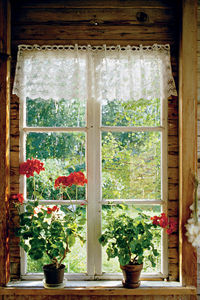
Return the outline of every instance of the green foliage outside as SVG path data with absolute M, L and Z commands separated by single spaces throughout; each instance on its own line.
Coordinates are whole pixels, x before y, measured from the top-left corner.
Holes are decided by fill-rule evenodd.
M 157 132 L 102 132 L 102 199 L 161 199 L 161 168 L 160 164 L 161 156 L 161 134 Z M 26 158 L 37 158 L 45 162 L 46 170 L 40 174 L 40 179 L 36 178 L 37 189 L 44 199 L 64 199 L 69 199 L 65 192 L 62 196 L 58 191 L 53 188 L 54 181 L 58 176 L 67 175 L 74 171 L 86 171 L 86 163 L 85 158 L 86 148 L 85 144 L 86 138 L 85 133 L 81 132 L 45 133 L 38 133 L 32 132 L 27 135 L 26 148 Z M 84 127 L 85 123 L 86 105 L 75 100 L 70 102 L 64 100 L 56 101 L 52 100 L 44 101 L 40 99 L 36 100 L 27 99 L 27 126 L 40 127 L 64 126 L 75 127 Z M 160 99 L 149 100 L 141 99 L 137 101 L 109 101 L 102 106 L 102 126 L 160 126 Z M 83 258 L 84 264 L 82 265 L 74 258 L 77 254 L 70 253 L 70 257 L 66 257 L 70 272 L 85 272 L 86 268 L 86 250 L 82 250 L 81 245 L 72 248 L 74 253 L 76 248 Z M 43 263 L 38 261 L 38 266 L 28 258 L 28 270 L 31 272 L 40 270 Z M 30 200 L 33 196 L 33 182 L 31 177 L 27 181 L 27 193 Z M 109 263 L 103 258 L 105 270 L 115 269 L 115 263 Z M 78 199 L 85 199 L 85 187 L 79 189 Z M 160 234 L 153 238 L 155 244 L 160 245 Z M 75 199 L 75 190 L 71 190 L 70 198 Z M 146 271 L 155 270 L 149 264 Z M 156 264 L 160 267 L 159 257 Z

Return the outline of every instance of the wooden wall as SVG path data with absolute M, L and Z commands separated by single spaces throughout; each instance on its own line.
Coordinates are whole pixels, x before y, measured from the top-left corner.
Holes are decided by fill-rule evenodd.
M 12 75 L 11 84 L 13 79 L 16 61 L 17 45 L 22 44 L 73 44 L 77 43 L 82 45 L 86 44 L 99 45 L 103 44 L 112 45 L 120 44 L 121 45 L 151 45 L 155 43 L 165 44 L 168 43 L 171 45 L 171 56 L 173 73 L 177 85 L 178 79 L 177 71 L 178 69 L 178 50 L 179 7 L 177 6 L 179 1 L 169 0 L 98 0 L 94 1 L 84 0 L 75 0 L 71 1 L 65 0 L 53 0 L 49 1 L 41 0 L 12 1 L 12 2 Z M 169 122 L 168 141 L 168 167 L 169 199 L 168 212 L 169 216 L 178 218 L 178 152 L 178 99 L 176 97 L 169 99 L 169 111 L 168 118 Z M 19 187 L 19 176 L 18 172 L 19 160 L 19 102 L 17 96 L 11 96 L 11 193 L 18 193 Z M 11 254 L 10 258 L 11 264 L 11 279 L 18 279 L 20 275 L 19 267 L 20 263 L 18 240 L 12 233 L 12 229 L 18 221 L 15 211 L 11 204 L 11 245 L 10 243 Z M 169 280 L 177 280 L 179 276 L 178 271 L 178 235 L 172 234 L 169 238 Z
M 61 300 L 87 300 L 91 299 L 92 300 L 196 300 L 196 296 L 194 295 L 178 295 L 160 296 L 162 295 L 156 296 L 89 296 L 91 297 L 85 296 L 56 296 L 56 299 L 55 296 L 37 296 L 37 298 L 34 296 L 27 296 L 23 295 L 19 296 L 13 295 L 3 295 L 5 296 L 0 296 L 0 300 L 25 300 L 23 299 L 32 300 L 36 300 L 34 299 L 41 300 L 56 300 L 54 299 Z
M 200 1 L 198 1 L 198 25 L 197 44 L 198 48 L 197 50 L 198 68 L 198 98 L 197 117 L 197 149 L 198 167 L 198 177 L 200 182 Z M 200 249 L 198 249 L 198 253 L 197 260 L 198 264 L 197 283 L 197 290 L 199 297 L 198 299 L 200 299 Z M 200 184 L 198 187 L 198 199 L 200 199 Z M 200 203 L 199 204 L 200 206 Z

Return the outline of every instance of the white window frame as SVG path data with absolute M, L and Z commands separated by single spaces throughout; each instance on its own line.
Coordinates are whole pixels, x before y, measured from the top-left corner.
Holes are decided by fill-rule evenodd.
M 87 107 L 86 111 L 87 121 L 86 127 L 26 127 L 26 100 L 20 102 L 20 163 L 26 160 L 25 146 L 26 140 L 26 135 L 31 132 L 86 132 L 86 151 L 87 173 L 88 182 L 87 187 L 87 230 L 87 273 L 66 273 L 68 280 L 112 280 L 122 279 L 122 275 L 118 273 L 116 274 L 102 273 L 102 249 L 98 239 L 101 233 L 101 208 L 103 204 L 109 203 L 111 199 L 102 201 L 101 192 L 101 133 L 105 131 L 118 132 L 136 132 L 159 131 L 161 134 L 161 200 L 136 199 L 128 200 L 115 200 L 115 203 L 121 203 L 125 201 L 129 204 L 156 204 L 161 205 L 163 212 L 167 212 L 168 188 L 168 174 L 167 170 L 168 166 L 167 160 L 168 156 L 167 140 L 168 136 L 168 103 L 167 99 L 161 99 L 161 126 L 150 127 L 116 126 L 101 126 L 101 104 L 88 95 Z M 168 278 L 168 240 L 166 232 L 162 231 L 161 256 L 161 273 L 142 274 L 142 279 L 152 280 Z M 21 278 L 28 280 L 42 279 L 42 273 L 27 273 L 27 259 L 25 251 L 21 248 L 20 250 L 21 260 Z M 25 176 L 20 176 L 20 193 L 24 194 L 26 200 L 26 180 Z M 41 204 L 68 204 L 68 201 L 51 200 L 43 201 L 42 199 Z

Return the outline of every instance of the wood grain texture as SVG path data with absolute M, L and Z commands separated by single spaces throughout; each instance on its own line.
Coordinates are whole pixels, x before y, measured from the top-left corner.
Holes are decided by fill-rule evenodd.
M 180 247 L 180 266 L 181 278 L 183 285 L 195 285 L 197 281 L 196 256 L 196 252 L 190 243 L 188 243 L 185 233 L 185 224 L 190 215 L 189 206 L 193 203 L 194 195 L 194 187 L 192 183 L 192 175 L 196 173 L 197 165 L 197 160 L 196 155 L 197 151 L 197 127 L 196 125 L 197 117 L 196 113 L 197 109 L 197 58 L 196 54 L 197 50 L 197 43 L 196 39 L 197 27 L 197 1 L 183 0 L 182 3 L 182 29 L 180 55 L 179 90 L 180 101 L 179 99 L 179 129 L 180 137 L 179 135 L 180 157 L 180 178 L 179 182 L 180 186 Z
M 159 8 L 163 9 L 165 7 L 169 7 L 173 8 L 174 4 L 173 0 L 134 0 L 135 1 L 129 0 L 103 0 L 105 1 L 99 0 L 94 1 L 82 0 L 72 0 L 74 1 L 66 0 L 61 0 L 57 1 L 53 0 L 49 0 L 48 2 L 45 0 L 35 0 L 37 1 L 31 0 L 33 1 L 19 0 L 16 4 L 16 0 L 12 0 L 12 5 L 17 7 L 19 5 L 23 8 L 37 8 L 35 7 L 44 8 L 64 8 L 75 7 L 73 8 L 82 7 L 91 7 L 100 8 L 104 7 L 113 8 L 119 8 L 130 7 L 135 8 L 133 7 L 139 8 L 143 7 L 144 8 Z
M 190 295 L 179 295 L 158 296 L 81 296 L 77 295 L 79 296 L 56 296 L 56 300 L 196 300 L 197 298 L 196 296 Z M 55 296 L 37 296 L 35 299 L 35 296 L 19 296 L 5 295 L 7 296 L 3 296 L 2 300 L 36 300 L 34 299 L 41 300 L 55 300 Z M 1 296 L 0 295 L 0 300 L 1 300 Z
M 107 288 L 99 286 L 100 287 L 69 288 L 59 289 L 55 289 L 49 290 L 51 289 L 37 288 L 16 288 L 14 287 L 0 288 L 0 295 L 6 295 L 25 296 L 55 296 L 53 297 L 62 296 L 80 296 L 78 297 L 85 296 L 91 296 L 87 299 L 94 299 L 91 297 L 96 297 L 98 296 L 103 297 L 98 299 L 104 299 L 105 295 L 109 300 L 109 297 L 116 297 L 116 299 L 124 298 L 126 299 L 129 297 L 141 296 L 150 300 L 151 297 L 157 299 L 157 297 L 176 295 L 181 296 L 187 296 L 196 295 L 196 287 L 156 287 L 152 288 L 148 287 L 141 287 L 136 289 L 114 288 Z
M 10 53 L 10 10 L 9 1 L 1 0 L 0 3 L 0 68 L 0 138 L 0 204 L 0 266 L 0 286 L 6 285 L 9 280 L 9 236 L 8 232 L 9 206 L 9 197 L 10 189 L 9 180 L 10 176 L 9 171 L 10 162 L 9 157 L 9 117 L 10 85 L 10 61 L 8 57 Z

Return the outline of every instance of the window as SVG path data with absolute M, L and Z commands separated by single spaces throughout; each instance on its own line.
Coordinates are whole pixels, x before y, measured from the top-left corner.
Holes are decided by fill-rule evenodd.
M 104 217 L 107 209 L 112 205 L 116 210 L 120 209 L 120 204 L 127 204 L 126 212 L 131 215 L 135 214 L 134 206 L 151 215 L 166 211 L 167 205 L 167 96 L 176 93 L 170 65 L 169 46 L 135 47 L 97 47 L 85 46 L 81 47 L 77 46 L 20 46 L 15 81 L 14 91 L 20 98 L 20 161 L 35 157 L 45 162 L 46 171 L 41 174 L 42 180 L 36 183 L 45 200 L 40 201 L 42 205 L 55 204 L 65 206 L 70 204 L 66 196 L 61 201 L 57 192 L 53 190 L 54 180 L 60 175 L 67 175 L 72 171 L 82 170 L 87 173 L 88 180 L 87 191 L 83 187 L 78 194 L 78 201 L 72 203 L 86 203 L 85 210 L 87 217 L 87 225 L 84 232 L 88 243 L 83 247 L 76 243 L 66 261 L 67 268 L 71 278 L 83 278 L 87 279 L 102 278 L 118 278 L 118 261 L 107 262 L 105 249 L 101 249 L 98 239 L 105 224 Z M 155 240 L 161 252 L 155 269 L 146 264 L 145 270 L 145 277 L 152 276 L 163 277 L 167 276 L 167 239 L 164 234 Z M 22 275 L 28 275 L 42 271 L 43 262 L 34 263 L 22 251 Z M 21 178 L 21 191 L 30 199 L 33 193 L 33 183 L 31 179 L 25 180 Z

